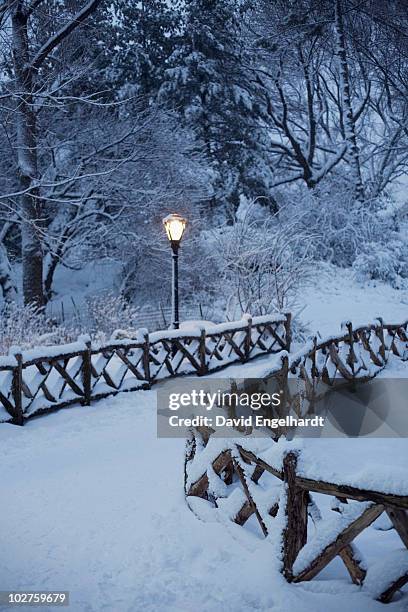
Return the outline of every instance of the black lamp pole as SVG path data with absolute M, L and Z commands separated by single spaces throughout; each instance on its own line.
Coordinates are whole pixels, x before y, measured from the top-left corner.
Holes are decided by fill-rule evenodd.
M 176 330 L 179 329 L 179 289 L 178 285 L 179 281 L 178 276 L 178 253 L 181 240 L 183 236 L 187 221 L 181 215 L 173 213 L 165 217 L 163 220 L 164 227 L 172 249 L 172 320 L 171 327 Z
M 179 300 L 178 263 L 178 259 L 179 241 L 171 240 L 172 256 L 172 329 L 179 329 Z

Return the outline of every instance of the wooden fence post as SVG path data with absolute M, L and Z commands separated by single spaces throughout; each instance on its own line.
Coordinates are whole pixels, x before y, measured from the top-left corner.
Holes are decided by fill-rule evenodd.
M 382 318 L 383 317 L 377 317 L 378 322 L 379 320 L 380 326 L 376 328 L 375 332 L 381 343 L 381 346 L 379 350 L 380 356 L 382 357 L 384 365 L 386 362 L 386 346 L 384 336 L 384 322 Z
M 293 576 L 292 571 L 294 563 L 301 548 L 305 545 L 307 538 L 307 524 L 308 492 L 299 488 L 296 484 L 296 478 L 297 456 L 293 451 L 285 455 L 283 463 L 284 482 L 286 486 L 286 505 L 285 509 L 287 522 L 283 534 L 283 572 L 286 579 L 291 582 Z
M 348 363 L 352 371 L 353 375 L 354 378 L 355 376 L 355 370 L 354 365 L 357 361 L 357 360 L 354 349 L 354 339 L 352 322 L 350 320 L 346 325 L 348 332 L 349 340 L 348 338 L 349 346 L 349 354 L 347 360 Z
M 88 406 L 91 404 L 92 380 L 92 367 L 91 356 L 92 358 L 91 349 L 91 342 L 89 339 L 85 341 L 86 348 L 83 352 L 82 378 L 83 384 L 83 388 L 84 396 L 83 405 Z
M 287 355 L 281 356 L 281 369 L 277 371 L 274 376 L 279 386 L 278 386 L 280 397 L 280 404 L 275 408 L 276 412 L 273 416 L 277 416 L 280 418 L 284 418 L 289 415 L 295 398 L 291 395 L 289 387 L 289 360 Z M 286 436 L 288 432 L 288 428 L 279 426 L 276 430 L 271 430 L 271 437 L 276 441 L 281 435 Z
M 15 412 L 13 420 L 14 424 L 22 426 L 24 425 L 23 409 L 22 400 L 22 355 L 19 351 L 13 355 L 18 363 L 13 370 L 12 393 L 13 395 Z
M 311 375 L 313 380 L 313 389 L 314 387 L 314 380 L 315 378 L 319 379 L 319 371 L 316 365 L 317 347 L 317 336 L 313 336 L 313 348 L 310 354 L 310 359 L 312 363 L 311 371 Z
M 205 375 L 208 371 L 206 355 L 206 331 L 203 327 L 201 330 L 199 342 L 199 353 L 200 369 L 198 373 L 201 376 Z
M 288 312 L 289 313 L 284 313 L 286 318 L 284 325 L 285 327 L 286 345 L 286 349 L 289 353 L 290 351 L 292 337 L 291 328 L 291 322 L 292 314 Z
M 149 335 L 147 331 L 143 335 L 143 367 L 145 378 L 149 388 L 151 384 L 150 365 L 150 348 Z
M 248 317 L 247 320 L 247 328 L 245 340 L 245 361 L 249 360 L 252 346 L 252 317 Z

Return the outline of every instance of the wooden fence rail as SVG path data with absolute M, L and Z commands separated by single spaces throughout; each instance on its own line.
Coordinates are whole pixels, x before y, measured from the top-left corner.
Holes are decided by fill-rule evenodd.
M 408 321 L 394 324 L 384 323 L 383 319 L 379 318 L 365 326 L 358 326 L 354 328 L 351 322 L 347 322 L 342 325 L 344 332 L 337 336 L 332 336 L 320 341 L 316 337 L 312 338 L 297 352 L 288 354 L 282 353 L 282 360 L 277 360 L 267 374 L 263 374 L 264 379 L 280 378 L 280 384 L 287 387 L 288 378 L 297 378 L 303 381 L 303 388 L 298 385 L 299 394 L 291 397 L 293 408 L 297 402 L 300 396 L 310 402 L 317 402 L 335 385 L 337 389 L 341 383 L 347 384 L 353 381 L 366 382 L 375 377 L 386 365 L 390 355 L 394 355 L 404 361 L 408 359 Z
M 313 579 L 337 554 L 341 558 L 355 583 L 360 585 L 373 574 L 361 565 L 353 540 L 383 512 L 387 513 L 403 544 L 408 548 L 408 496 L 406 487 L 398 494 L 345 484 L 340 475 L 329 481 L 319 480 L 297 471 L 298 450 L 284 453 L 281 465 L 273 465 L 254 453 L 250 438 L 220 440 L 212 435 L 215 431 L 207 427 L 196 427 L 191 430 L 186 446 L 184 482 L 186 497 L 191 508 L 195 511 L 200 507 L 191 502 L 197 497 L 208 501 L 222 517 L 222 521 L 231 520 L 241 526 L 254 514 L 265 537 L 274 531 L 281 546 L 281 570 L 289 582 L 297 582 Z M 279 388 L 287 386 L 288 377 L 298 378 L 297 394 L 285 396 L 288 409 L 301 404 L 297 400 L 301 397 L 311 402 L 339 382 L 368 381 L 386 366 L 390 354 L 408 361 L 408 321 L 401 324 L 386 324 L 379 318 L 374 323 L 354 329 L 350 322 L 344 324 L 344 331 L 338 337 L 331 337 L 319 342 L 314 338 L 296 354 L 283 354 L 264 379 L 279 379 Z M 398 589 L 408 583 L 408 551 L 400 568 L 401 550 L 396 550 L 397 562 L 385 561 L 380 573 L 386 578 L 372 595 L 381 602 L 388 603 Z M 322 521 L 319 509 L 312 496 L 315 493 L 332 496 L 336 503 L 332 508 L 341 514 L 339 521 Z M 311 538 L 307 528 L 309 515 L 315 524 L 316 535 Z M 272 446 L 277 438 L 285 434 L 285 429 L 270 433 Z M 234 388 L 237 392 L 245 390 L 245 381 Z M 274 476 L 280 485 L 267 478 L 260 482 L 264 475 Z
M 370 378 L 386 365 L 389 353 L 408 360 L 408 321 L 396 324 L 385 323 L 379 318 L 374 322 L 365 326 L 354 327 L 350 321 L 343 324 L 344 333 L 337 337 L 330 337 L 322 341 L 318 342 L 316 337 L 297 355 L 292 356 L 290 365 L 291 373 L 309 377 L 307 379 L 317 378 L 330 385 L 334 379 L 340 376 L 346 380 Z
M 259 355 L 290 350 L 290 313 L 251 318 L 247 315 L 240 321 L 216 325 L 208 329 L 161 331 L 148 334 L 146 330 L 139 330 L 134 339 L 116 339 L 103 346 L 93 346 L 89 338 L 82 335 L 76 343 L 23 351 L 13 347 L 8 356 L 0 357 L 0 421 L 22 425 L 27 418 L 77 403 L 88 405 L 95 400 L 124 391 L 146 388 L 165 378 L 189 374 L 203 375 L 225 367 L 236 361 L 245 362 Z
M 353 542 L 357 536 L 385 511 L 388 515 L 402 543 L 408 548 L 408 495 L 391 493 L 344 484 L 335 477 L 329 482 L 307 477 L 298 473 L 297 463 L 301 450 L 286 450 L 278 464 L 271 465 L 245 446 L 249 442 L 244 438 L 237 440 L 229 440 L 220 447 L 219 440 L 211 438 L 211 430 L 195 428 L 191 432 L 187 447 L 185 470 L 185 491 L 188 503 L 192 509 L 201 509 L 192 501 L 197 497 L 208 501 L 217 514 L 217 520 L 225 524 L 230 520 L 242 527 L 251 516 L 255 517 L 264 536 L 272 535 L 278 546 L 270 549 L 280 556 L 282 572 L 289 582 L 300 582 L 314 578 L 335 557 L 339 554 L 355 584 L 362 585 L 366 577 L 370 579 L 373 567 L 365 567 Z M 397 549 L 395 561 L 386 556 L 384 561 L 380 560 L 384 583 L 377 586 L 372 595 L 381 602 L 388 603 L 396 591 L 408 582 L 407 560 L 408 550 L 401 566 L 402 553 Z M 322 519 L 322 513 L 313 497 L 314 493 L 331 496 L 333 500 L 332 509 L 340 516 Z M 208 468 L 197 479 L 196 461 L 200 473 L 204 463 Z M 313 519 L 314 529 L 308 531 L 308 517 Z

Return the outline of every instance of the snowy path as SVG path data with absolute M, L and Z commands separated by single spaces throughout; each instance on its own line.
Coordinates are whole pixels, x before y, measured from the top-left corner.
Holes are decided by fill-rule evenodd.
M 339 334 L 341 322 L 349 318 L 356 324 L 361 324 L 365 325 L 378 316 L 383 317 L 384 321 L 391 323 L 404 322 L 408 317 L 408 290 L 395 290 L 388 285 L 377 281 L 371 281 L 371 284 L 362 285 L 354 280 L 350 269 L 343 269 L 328 265 L 319 265 L 316 271 L 317 276 L 312 285 L 305 290 L 299 298 L 299 307 L 305 306 L 300 318 L 309 328 L 312 334 L 319 332 L 323 338 L 329 334 Z
M 0 429 L 1 501 L 0 544 L 0 589 L 71 590 L 71 611 L 148 612 L 247 612 L 251 610 L 284 612 L 371 611 L 384 611 L 383 605 L 373 601 L 368 593 L 351 584 L 345 569 L 337 558 L 311 583 L 287 585 L 276 570 L 270 544 L 254 534 L 232 524 L 202 523 L 186 508 L 183 495 L 183 441 L 156 438 L 155 391 L 140 391 L 99 402 L 90 408 L 75 407 L 28 423 L 23 429 L 3 424 Z M 382 532 L 369 528 L 360 539 L 371 559 L 401 545 L 394 531 Z M 386 609 L 392 612 L 406 610 L 408 599 L 408 593 Z

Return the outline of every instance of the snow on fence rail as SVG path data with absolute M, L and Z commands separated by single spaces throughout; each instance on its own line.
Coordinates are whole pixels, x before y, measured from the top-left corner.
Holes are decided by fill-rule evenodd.
M 401 551 L 396 551 L 400 557 L 398 564 L 383 563 L 377 573 L 386 577 L 380 588 L 371 568 L 366 571 L 352 541 L 385 510 L 404 545 L 408 548 L 408 488 L 404 483 L 394 492 L 390 483 L 373 485 L 371 474 L 358 486 L 344 482 L 342 475 L 335 476 L 331 466 L 329 479 L 317 479 L 312 470 L 309 475 L 307 461 L 298 469 L 298 459 L 302 457 L 302 447 L 296 448 L 296 443 L 283 441 L 284 428 L 272 433 L 270 442 L 262 443 L 257 454 L 259 441 L 249 436 L 235 440 L 212 437 L 213 430 L 207 427 L 192 428 L 186 445 L 184 481 L 186 498 L 191 509 L 203 520 L 207 520 L 212 508 L 218 513 L 217 518 L 224 522 L 229 520 L 241 526 L 254 514 L 264 535 L 275 534 L 283 574 L 290 583 L 313 579 L 337 554 L 342 559 L 354 583 L 361 585 L 365 579 L 376 586 L 375 599 L 388 604 L 396 591 L 408 582 L 408 551 L 400 563 Z M 401 324 L 386 324 L 379 319 L 368 325 L 354 328 L 349 321 L 344 324 L 344 333 L 337 337 L 331 337 L 317 343 L 317 337 L 295 354 L 282 353 L 281 364 L 273 368 L 264 378 L 277 378 L 282 389 L 292 374 L 305 382 L 301 391 L 309 401 L 315 401 L 319 384 L 331 387 L 337 379 L 368 381 L 386 366 L 390 354 L 408 361 L 408 321 Z M 322 521 L 320 511 L 311 493 L 333 496 L 335 503 L 333 507 L 339 516 Z M 307 526 L 309 515 L 315 524 L 315 535 L 311 538 Z M 290 394 L 285 397 L 289 406 L 301 406 Z M 275 444 L 281 436 L 280 444 Z
M 408 551 L 403 556 L 400 549 L 392 552 L 398 555 L 383 560 L 372 579 L 373 567 L 366 567 L 353 541 L 385 511 L 388 515 L 403 544 L 408 548 L 408 491 L 406 486 L 396 494 L 379 488 L 344 484 L 340 467 L 338 480 L 332 473 L 331 481 L 321 480 L 309 475 L 307 461 L 298 469 L 298 461 L 302 459 L 302 449 L 288 443 L 276 445 L 271 454 L 267 448 L 255 453 L 257 440 L 244 438 L 237 440 L 212 438 L 210 429 L 203 427 L 193 429 L 187 442 L 185 470 L 185 490 L 188 506 L 205 522 L 213 511 L 217 520 L 225 524 L 229 521 L 242 526 L 254 515 L 265 537 L 269 536 L 281 565 L 281 571 L 289 583 L 311 580 L 339 554 L 354 583 L 361 586 L 367 577 L 368 584 L 374 582 L 374 597 L 384 603 L 390 602 L 395 592 L 408 582 Z M 324 519 L 313 496 L 314 492 L 332 497 L 332 509 L 338 514 Z M 314 529 L 308 530 L 308 517 L 313 519 Z M 378 575 L 385 578 L 379 587 Z
M 136 339 L 111 340 L 107 345 L 93 346 L 89 338 L 84 336 L 79 338 L 78 342 L 59 346 L 38 348 L 22 352 L 14 347 L 7 356 L 0 357 L 0 420 L 20 424 L 28 417 L 77 403 L 88 405 L 93 401 L 119 392 L 147 388 L 161 379 L 194 373 L 202 376 L 237 361 L 245 362 L 261 354 L 290 351 L 290 314 L 278 314 L 252 318 L 247 315 L 240 321 L 216 325 L 203 329 L 161 331 L 148 334 L 146 330 L 139 330 Z
M 282 365 L 278 363 L 270 371 L 267 376 L 273 376 L 279 374 L 284 377 L 291 374 L 295 375 L 304 381 L 306 394 L 312 395 L 320 383 L 330 387 L 340 378 L 349 381 L 357 379 L 362 382 L 370 380 L 381 370 L 385 367 L 390 353 L 404 360 L 408 360 L 408 320 L 402 323 L 392 324 L 385 323 L 379 318 L 367 325 L 354 327 L 351 322 L 345 322 L 342 326 L 343 333 L 338 336 L 331 336 L 319 341 L 315 337 L 308 341 L 298 352 L 287 355 L 282 354 Z

